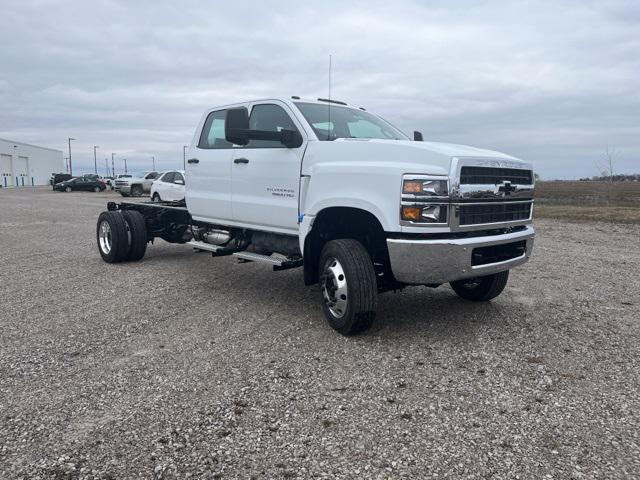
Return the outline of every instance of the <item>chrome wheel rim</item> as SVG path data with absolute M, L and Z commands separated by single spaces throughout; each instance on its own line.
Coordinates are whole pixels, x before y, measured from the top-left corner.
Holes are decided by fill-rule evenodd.
M 332 257 L 327 260 L 324 265 L 321 284 L 322 288 L 324 302 L 331 313 L 335 318 L 342 318 L 346 313 L 348 305 L 348 299 L 347 282 L 343 267 L 337 259 Z
M 99 228 L 99 241 L 100 247 L 103 253 L 108 255 L 111 250 L 112 246 L 112 237 L 110 225 L 107 221 L 102 221 Z

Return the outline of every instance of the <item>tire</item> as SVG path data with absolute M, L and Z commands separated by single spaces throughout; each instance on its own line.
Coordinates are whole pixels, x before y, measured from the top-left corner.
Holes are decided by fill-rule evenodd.
M 69 193 L 72 192 L 72 188 L 68 186 L 65 188 L 65 192 Z
M 133 210 L 125 210 L 121 212 L 129 231 L 129 239 L 128 250 L 125 259 L 128 261 L 138 261 L 144 257 L 146 250 L 148 237 L 147 234 L 146 223 L 144 217 L 140 212 Z
M 95 187 L 94 187 L 93 191 L 97 193 L 101 191 L 101 188 L 97 186 Z
M 138 185 L 135 185 L 131 187 L 131 196 L 134 197 L 138 197 L 142 196 L 143 192 L 143 188 L 142 187 Z
M 162 201 L 160 196 L 156 191 L 153 195 L 152 200 L 154 202 L 160 202 Z
M 509 275 L 509 270 L 494 274 L 451 282 L 450 285 L 457 295 L 467 300 L 474 301 L 488 301 L 498 296 L 505 289 Z
M 340 239 L 327 242 L 321 252 L 319 265 L 322 307 L 326 318 L 331 327 L 343 335 L 350 335 L 365 331 L 371 327 L 375 319 L 377 299 L 377 287 L 376 276 L 371 258 L 362 244 L 356 240 L 350 239 Z
M 124 260 L 128 253 L 129 247 L 127 228 L 124 218 L 121 213 L 108 211 L 110 212 L 102 212 L 99 217 L 97 223 L 96 235 L 99 252 L 105 262 L 110 263 L 116 263 Z M 103 224 L 109 226 L 103 228 Z

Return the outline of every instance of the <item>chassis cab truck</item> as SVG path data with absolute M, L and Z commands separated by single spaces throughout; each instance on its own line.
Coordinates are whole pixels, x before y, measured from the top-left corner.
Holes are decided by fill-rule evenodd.
M 308 101 L 294 97 L 243 102 L 211 109 L 204 113 L 191 142 L 186 169 L 186 192 L 184 204 L 111 202 L 96 222 L 99 252 L 106 262 L 135 261 L 143 257 L 148 243 L 157 237 L 218 256 L 235 256 L 243 262 L 263 262 L 278 270 L 302 267 L 305 285 L 318 285 L 321 306 L 329 325 L 342 334 L 352 334 L 370 328 L 376 313 L 377 293 L 413 285 L 436 287 L 448 283 L 459 296 L 469 301 L 489 301 L 504 290 L 510 269 L 526 262 L 532 253 L 534 234 L 532 224 L 534 177 L 531 164 L 501 153 L 465 146 L 422 141 L 418 131 L 412 140 L 387 121 L 362 109 L 323 99 Z

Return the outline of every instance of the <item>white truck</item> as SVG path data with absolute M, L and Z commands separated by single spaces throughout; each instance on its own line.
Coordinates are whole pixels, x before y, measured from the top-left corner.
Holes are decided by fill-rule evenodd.
M 159 172 L 153 171 L 148 171 L 146 172 L 139 172 L 128 175 L 118 175 L 114 182 L 114 189 L 123 196 L 128 197 L 128 196 L 139 197 L 146 193 L 150 193 L 151 187 L 155 179 L 159 176 Z
M 216 256 L 234 256 L 242 261 L 263 262 L 278 270 L 302 267 L 305 285 L 319 285 L 322 310 L 332 328 L 345 335 L 365 331 L 374 321 L 378 293 L 414 285 L 437 287 L 448 282 L 458 295 L 470 301 L 487 301 L 499 295 L 506 285 L 510 269 L 526 262 L 532 253 L 534 234 L 532 225 L 534 176 L 531 164 L 501 153 L 459 145 L 425 142 L 417 131 L 412 140 L 383 118 L 334 100 L 303 100 L 295 97 L 244 102 L 210 109 L 202 117 L 190 146 L 186 171 L 186 207 L 157 203 L 110 203 L 97 221 L 97 239 L 100 255 L 107 263 L 141 260 L 149 242 L 158 237 L 170 242 L 183 243 Z

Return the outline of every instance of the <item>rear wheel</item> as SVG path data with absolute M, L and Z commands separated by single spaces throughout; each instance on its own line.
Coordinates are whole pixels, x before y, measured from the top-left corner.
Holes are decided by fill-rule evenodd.
M 143 190 L 141 186 L 137 185 L 136 185 L 131 188 L 131 196 L 135 197 L 139 197 L 143 194 Z
M 129 239 L 128 251 L 125 259 L 129 261 L 138 261 L 144 257 L 146 250 L 148 237 L 147 236 L 146 223 L 144 217 L 140 212 L 133 210 L 125 210 L 121 212 L 125 220 L 128 231 L 128 241 Z
M 509 270 L 486 276 L 465 279 L 449 283 L 452 289 L 461 297 L 467 300 L 474 301 L 488 301 L 498 296 L 505 289 L 509 275 Z
M 114 263 L 122 261 L 127 255 L 129 247 L 127 227 L 124 218 L 120 213 L 114 212 L 102 212 L 98 218 L 96 235 L 99 251 L 104 261 L 108 263 Z
M 367 251 L 361 243 L 352 239 L 341 239 L 328 242 L 324 247 L 320 256 L 320 282 L 322 297 L 322 307 L 326 318 L 332 328 L 345 335 L 353 334 L 364 331 L 370 328 L 375 318 L 377 298 L 377 290 L 376 277 L 372 261 Z
M 95 191 L 93 192 L 100 192 L 101 190 L 102 189 L 98 186 L 95 186 L 93 190 Z

